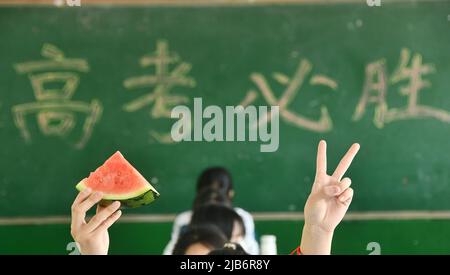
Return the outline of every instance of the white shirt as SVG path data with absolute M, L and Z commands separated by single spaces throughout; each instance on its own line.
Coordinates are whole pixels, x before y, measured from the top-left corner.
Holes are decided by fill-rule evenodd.
M 255 228 L 253 219 L 250 213 L 240 208 L 233 208 L 237 213 L 243 219 L 246 234 L 243 240 L 239 243 L 247 253 L 254 255 L 259 255 L 259 246 L 256 240 L 255 235 Z M 166 255 L 171 255 L 180 234 L 180 231 L 182 227 L 189 225 L 192 216 L 192 212 L 191 210 L 185 211 L 177 215 L 175 219 L 171 235 L 171 239 L 165 248 L 163 254 Z

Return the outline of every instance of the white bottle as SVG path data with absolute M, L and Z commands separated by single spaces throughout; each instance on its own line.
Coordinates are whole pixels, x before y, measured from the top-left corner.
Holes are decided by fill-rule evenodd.
M 276 236 L 274 235 L 263 235 L 262 237 L 261 235 L 260 254 L 263 255 L 277 255 L 277 249 L 276 240 Z

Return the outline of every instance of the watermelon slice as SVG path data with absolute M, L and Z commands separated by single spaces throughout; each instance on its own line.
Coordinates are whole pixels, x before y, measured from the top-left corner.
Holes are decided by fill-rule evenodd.
M 123 156 L 118 150 L 114 155 L 113 155 L 101 166 L 94 171 L 90 173 L 89 177 L 84 179 L 75 186 L 80 192 L 88 187 L 92 190 L 102 192 L 104 195 L 103 199 L 100 203 L 100 205 L 104 206 L 108 205 L 114 201 L 120 201 L 122 206 L 133 208 L 149 204 L 159 197 L 159 193 L 155 189 Z

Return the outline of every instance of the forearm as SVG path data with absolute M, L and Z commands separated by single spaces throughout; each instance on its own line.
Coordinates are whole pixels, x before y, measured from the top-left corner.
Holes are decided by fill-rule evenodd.
M 301 248 L 302 254 L 309 255 L 328 255 L 331 253 L 331 249 L 333 234 L 333 232 L 328 232 L 316 226 L 312 226 L 305 224 L 303 228 L 301 243 Z

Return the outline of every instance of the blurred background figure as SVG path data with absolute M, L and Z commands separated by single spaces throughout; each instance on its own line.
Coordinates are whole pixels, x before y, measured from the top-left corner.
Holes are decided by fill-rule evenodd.
M 212 225 L 203 225 L 199 226 L 191 226 L 180 235 L 176 244 L 173 250 L 173 255 L 206 255 L 210 252 L 214 250 L 221 249 L 227 241 L 227 239 L 220 229 Z
M 249 255 L 239 244 L 233 243 L 226 243 L 222 248 L 216 249 L 209 252 L 208 255 Z
M 245 238 L 245 228 L 244 223 L 242 219 L 233 208 L 224 205 L 216 204 L 205 204 L 195 209 L 192 216 L 190 225 L 193 226 L 212 225 L 220 229 L 224 233 L 226 237 L 229 242 L 239 243 L 243 243 Z
M 170 255 L 173 251 L 179 237 L 188 227 L 192 219 L 194 224 L 215 224 L 229 239 L 227 240 L 237 242 L 250 254 L 259 254 L 259 246 L 256 240 L 254 222 L 251 214 L 241 208 L 233 207 L 233 200 L 235 193 L 231 175 L 225 168 L 219 167 L 214 167 L 206 169 L 202 172 L 197 181 L 196 192 L 196 196 L 194 200 L 192 209 L 179 214 L 175 219 L 171 235 L 171 239 L 164 250 L 164 255 Z M 193 213 L 197 212 L 194 222 Z M 236 229 L 234 237 L 233 234 L 233 228 Z M 212 205 L 221 206 L 216 208 Z M 225 217 L 229 217 L 225 222 Z M 239 224 L 242 224 L 242 228 L 240 228 Z

